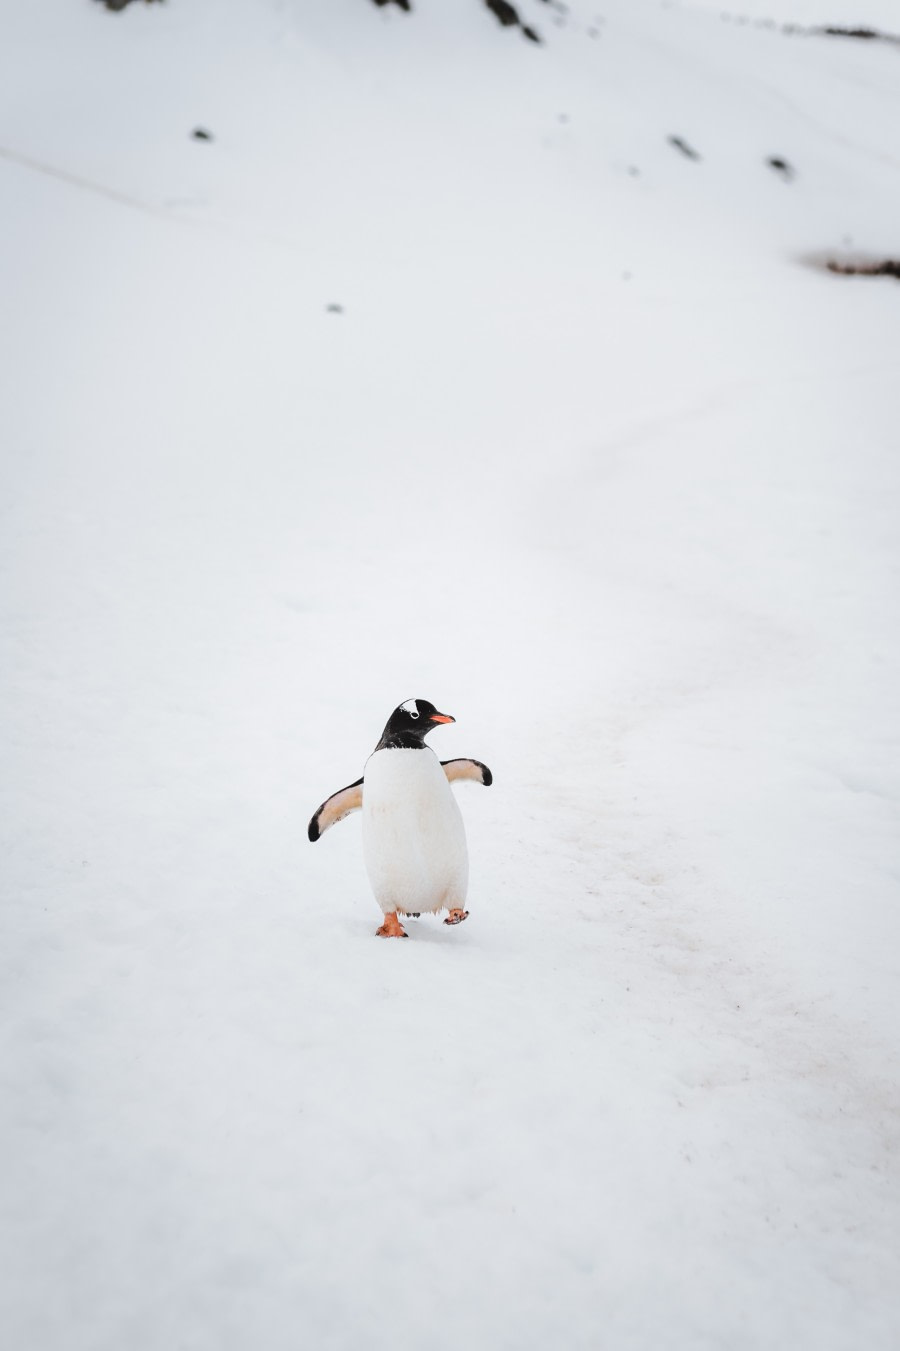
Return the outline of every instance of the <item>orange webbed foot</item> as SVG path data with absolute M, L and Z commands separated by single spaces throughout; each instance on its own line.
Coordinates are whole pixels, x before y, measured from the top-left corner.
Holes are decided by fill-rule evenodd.
M 401 937 L 406 938 L 408 935 L 400 922 L 397 912 L 386 913 L 383 925 L 376 930 L 376 936 L 397 937 Z
M 456 925 L 464 921 L 468 917 L 469 911 L 458 908 L 451 908 L 447 917 L 444 921 L 445 925 Z

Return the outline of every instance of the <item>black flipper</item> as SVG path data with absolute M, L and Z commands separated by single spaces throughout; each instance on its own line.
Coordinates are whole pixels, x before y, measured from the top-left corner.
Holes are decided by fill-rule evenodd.
M 314 814 L 308 825 L 308 837 L 311 842 L 315 842 L 332 826 L 353 812 L 361 809 L 363 797 L 363 777 L 337 792 L 324 801 Z
M 466 758 L 460 758 L 441 763 L 449 783 L 465 779 L 480 783 L 484 786 L 490 786 L 494 780 L 491 770 L 481 762 Z

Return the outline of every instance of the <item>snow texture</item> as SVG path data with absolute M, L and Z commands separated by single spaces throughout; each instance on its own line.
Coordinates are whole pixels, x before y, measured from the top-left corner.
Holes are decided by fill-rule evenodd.
M 516 0 L 541 45 L 499 25 L 476 0 L 419 0 L 410 13 L 353 0 L 174 0 L 112 12 L 90 0 L 5 1 L 0 61 L 2 519 L 0 525 L 2 804 L 0 1326 L 14 1351 L 548 1351 L 894 1350 L 900 1340 L 898 1128 L 898 379 L 900 292 L 894 279 L 831 276 L 815 260 L 900 247 L 900 56 L 890 44 L 799 37 L 722 19 L 717 4 Z M 326 793 L 357 778 L 390 710 L 413 690 L 458 718 L 431 738 L 439 757 L 478 756 L 495 772 L 491 792 L 459 787 L 472 860 L 469 922 L 409 921 L 409 942 L 377 939 L 356 814 L 310 846 L 305 822 Z M 744 3 L 737 12 L 788 21 L 897 27 L 894 3 Z

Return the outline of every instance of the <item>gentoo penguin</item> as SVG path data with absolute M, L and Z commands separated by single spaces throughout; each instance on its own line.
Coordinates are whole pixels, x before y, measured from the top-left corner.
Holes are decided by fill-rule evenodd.
M 468 858 L 463 820 L 449 784 L 466 778 L 487 786 L 492 783 L 492 772 L 479 761 L 459 758 L 441 763 L 423 740 L 436 726 L 456 721 L 425 700 L 409 699 L 394 710 L 373 753 L 366 762 L 363 777 L 329 797 L 315 812 L 308 826 L 309 840 L 315 842 L 327 829 L 356 810 L 362 810 L 364 860 L 372 889 L 385 917 L 377 935 L 407 937 L 399 916 L 449 911 L 445 924 L 456 925 L 467 918 Z

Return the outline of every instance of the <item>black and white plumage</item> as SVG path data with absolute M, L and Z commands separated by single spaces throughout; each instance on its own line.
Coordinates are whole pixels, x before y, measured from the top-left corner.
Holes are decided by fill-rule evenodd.
M 358 809 L 363 811 L 363 845 L 366 868 L 375 897 L 386 917 L 379 934 L 404 936 L 398 915 L 450 911 L 446 923 L 456 924 L 467 916 L 468 858 L 463 820 L 449 784 L 467 779 L 489 786 L 492 782 L 492 772 L 481 762 L 466 758 L 440 762 L 423 739 L 434 727 L 456 721 L 427 701 L 410 699 L 397 707 L 391 715 L 376 748 L 367 761 L 363 777 L 327 798 L 315 812 L 308 826 L 309 839 L 314 842 L 333 825 Z

